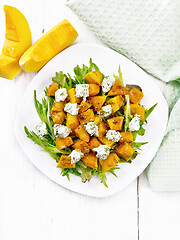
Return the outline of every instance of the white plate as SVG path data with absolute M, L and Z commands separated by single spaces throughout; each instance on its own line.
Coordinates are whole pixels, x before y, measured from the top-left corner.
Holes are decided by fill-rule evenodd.
M 103 197 L 111 195 L 123 189 L 140 175 L 150 162 L 158 149 L 164 135 L 167 122 L 168 110 L 166 102 L 162 94 L 158 88 L 143 70 L 126 58 L 118 53 L 108 48 L 96 45 L 86 44 L 78 44 L 68 48 L 51 60 L 36 76 L 32 81 L 26 91 L 20 103 L 15 121 L 14 130 L 19 143 L 28 157 L 34 164 L 37 168 L 52 180 L 62 186 L 79 193 L 97 197 Z M 146 133 L 144 137 L 139 137 L 138 141 L 148 141 L 149 143 L 143 146 L 141 154 L 130 164 L 126 163 L 119 164 L 121 169 L 117 170 L 116 171 L 118 178 L 115 178 L 112 174 L 107 174 L 107 183 L 109 188 L 104 187 L 97 177 L 93 177 L 91 181 L 86 183 L 81 183 L 81 178 L 70 174 L 70 182 L 67 178 L 60 175 L 61 169 L 56 168 L 57 163 L 45 152 L 41 151 L 41 149 L 38 145 L 34 145 L 33 141 L 27 138 L 24 129 L 25 124 L 29 130 L 34 130 L 34 126 L 40 121 L 34 107 L 33 94 L 35 88 L 37 91 L 37 97 L 40 101 L 43 95 L 44 89 L 52 83 L 51 79 L 55 74 L 56 71 L 62 71 L 73 75 L 73 68 L 78 64 L 84 64 L 88 65 L 90 57 L 93 60 L 104 74 L 112 76 L 115 72 L 117 75 L 118 66 L 120 64 L 123 75 L 124 82 L 130 84 L 136 84 L 142 87 L 144 95 L 142 103 L 147 109 L 156 103 L 159 103 L 148 119 L 149 124 L 146 127 Z

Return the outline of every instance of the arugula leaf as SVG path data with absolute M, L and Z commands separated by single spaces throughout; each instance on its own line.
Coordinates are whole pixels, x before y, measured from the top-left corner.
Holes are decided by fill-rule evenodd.
M 81 175 L 81 179 L 84 184 L 87 180 L 89 182 L 91 180 L 92 176 L 91 171 L 92 173 L 92 169 L 88 167 L 81 161 L 79 161 L 77 165 L 80 169 L 82 173 L 81 173 L 80 177 Z
M 115 174 L 115 170 L 120 169 L 120 167 L 116 167 L 118 166 L 114 167 L 107 171 L 109 172 L 115 176 L 116 177 L 118 176 Z
M 145 112 L 145 121 L 149 115 L 150 115 L 157 105 L 159 103 L 157 103 L 150 108 L 151 109 L 146 109 Z
M 149 142 L 134 142 L 130 145 L 132 145 L 132 147 L 136 149 L 141 150 L 140 147 L 143 145 L 147 144 Z
M 42 99 L 42 105 L 37 99 L 36 94 L 36 90 L 34 90 L 34 101 L 35 107 L 41 121 L 45 123 L 47 127 L 49 133 L 54 143 L 55 141 L 55 139 L 53 127 L 53 122 L 51 118 L 50 117 L 50 112 L 53 102 L 53 98 L 49 97 L 47 97 Z M 47 94 L 47 92 L 44 93 Z
M 69 149 L 65 150 L 58 150 L 56 146 L 49 143 L 45 138 L 43 139 L 34 132 L 32 131 L 30 132 L 26 126 L 24 127 L 25 133 L 26 133 L 28 138 L 29 138 L 35 142 L 35 144 L 37 144 L 43 148 L 44 150 L 44 151 L 48 152 L 51 156 L 53 158 L 57 161 L 59 160 L 61 154 L 69 154 L 72 152 Z
M 62 176 L 66 176 L 69 181 L 70 181 L 69 172 L 70 172 L 70 168 L 62 168 L 61 173 Z
M 68 73 L 68 76 L 61 71 L 59 72 L 60 73 L 56 72 L 56 76 L 52 78 L 52 81 L 57 82 L 62 88 L 66 88 L 68 90 L 72 88 L 73 82 L 71 77 Z
M 143 136 L 145 134 L 145 130 L 141 125 L 139 129 L 137 132 L 138 135 Z
M 119 76 L 116 76 L 114 73 L 113 76 L 115 79 L 116 80 L 118 80 L 123 84 L 122 72 L 121 71 L 120 64 L 118 70 Z
M 129 123 L 132 118 L 131 111 L 130 110 L 130 106 L 129 95 L 125 95 L 126 105 L 124 109 L 125 120 L 124 127 L 124 128 L 126 132 L 129 126 Z
M 90 57 L 89 64 L 90 64 L 89 67 L 83 64 L 82 67 L 82 69 L 78 64 L 74 69 L 75 77 L 74 75 L 75 81 L 74 80 L 75 84 L 85 84 L 87 83 L 85 79 L 84 80 L 84 75 L 85 75 L 89 72 L 90 72 L 94 69 L 95 71 L 99 71 L 99 69 L 95 63 L 93 63 L 91 58 Z

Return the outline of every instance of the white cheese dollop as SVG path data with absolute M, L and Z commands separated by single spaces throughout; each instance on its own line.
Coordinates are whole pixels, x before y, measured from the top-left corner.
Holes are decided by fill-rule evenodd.
M 55 98 L 56 102 L 64 101 L 67 97 L 68 96 L 66 88 L 62 88 L 58 89 L 55 93 Z
M 106 138 L 111 141 L 116 142 L 118 142 L 120 140 L 121 136 L 120 132 L 113 130 L 108 130 L 106 134 Z
M 79 161 L 80 161 L 81 157 L 84 155 L 80 150 L 76 149 L 74 150 L 73 150 L 69 156 L 70 158 L 71 156 L 71 164 L 76 163 Z
M 98 125 L 94 122 L 88 122 L 85 126 L 87 132 L 92 136 L 94 135 L 95 136 L 99 135 L 98 134 Z
M 109 156 L 110 152 L 110 147 L 106 145 L 100 145 L 99 147 L 92 149 L 97 152 L 96 157 L 101 158 L 99 159 L 104 160 Z
M 86 101 L 86 97 L 90 96 L 89 95 L 89 84 L 77 84 L 76 87 L 76 97 L 83 97 L 83 101 Z
M 109 91 L 114 83 L 115 81 L 115 79 L 111 79 L 110 77 L 107 77 L 103 79 L 101 86 L 102 86 L 102 90 L 104 93 L 109 92 Z
M 129 131 L 138 131 L 140 127 L 140 116 L 136 114 L 135 115 L 131 121 L 129 123 Z
M 104 105 L 98 113 L 100 117 L 109 117 L 107 116 L 111 115 L 112 111 L 112 106 L 110 105 L 106 105 L 105 107 Z
M 78 112 L 79 108 L 77 107 L 77 103 L 67 103 L 64 108 L 64 111 L 70 113 L 72 115 L 78 115 Z
M 48 134 L 48 131 L 45 123 L 43 122 L 41 122 L 38 124 L 37 125 L 35 128 L 38 136 L 39 135 L 40 137 L 44 137 L 43 136 Z
M 56 137 L 61 138 L 66 138 L 70 133 L 72 131 L 71 128 L 68 127 L 60 124 L 55 124 L 54 127 L 54 133 Z

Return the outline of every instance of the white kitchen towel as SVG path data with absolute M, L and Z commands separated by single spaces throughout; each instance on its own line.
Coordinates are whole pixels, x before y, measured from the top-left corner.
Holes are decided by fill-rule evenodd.
M 122 0 L 67 0 L 67 5 L 109 46 L 127 57 L 151 74 L 160 79 L 166 82 L 180 78 L 180 0 L 137 0 L 139 1 L 130 0 L 126 1 Z

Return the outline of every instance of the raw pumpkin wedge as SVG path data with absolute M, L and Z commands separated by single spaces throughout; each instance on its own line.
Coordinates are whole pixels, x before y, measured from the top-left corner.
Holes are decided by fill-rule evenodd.
M 46 33 L 38 40 L 24 53 L 20 59 L 19 63 L 22 69 L 26 71 L 27 72 L 34 72 L 38 71 L 50 60 L 56 55 L 63 50 L 72 44 L 76 38 L 77 38 L 78 34 L 75 29 L 70 23 L 70 22 L 66 19 L 59 23 Z
M 19 65 L 19 60 L 22 55 L 31 45 L 31 34 L 29 26 L 27 21 L 23 14 L 16 8 L 14 7 L 5 5 L 3 9 L 4 9 L 6 21 L 6 28 L 5 39 L 2 51 L 2 53 L 0 56 L 0 77 L 6 78 L 8 79 L 12 79 L 19 74 L 22 70 L 20 66 Z

